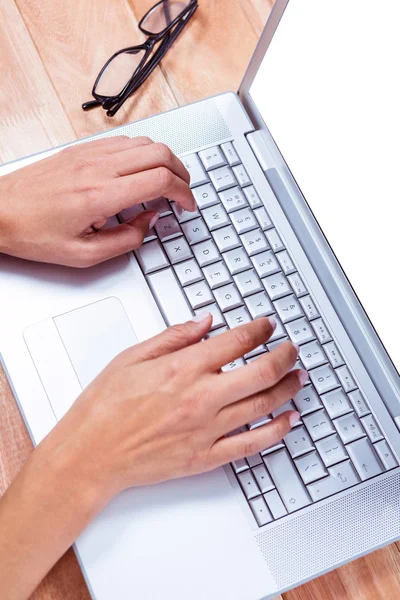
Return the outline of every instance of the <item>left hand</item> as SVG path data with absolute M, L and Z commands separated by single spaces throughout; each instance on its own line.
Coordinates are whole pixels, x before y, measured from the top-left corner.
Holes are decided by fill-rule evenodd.
M 154 143 L 147 137 L 133 138 L 118 136 L 68 147 L 52 156 L 0 178 L 0 252 L 31 260 L 77 267 L 88 267 L 140 247 L 151 225 L 157 217 L 156 211 L 145 211 L 127 223 L 108 229 L 101 229 L 110 217 L 131 206 L 163 196 L 174 200 L 187 210 L 195 210 L 195 202 L 189 186 L 190 176 L 183 164 L 165 144 Z

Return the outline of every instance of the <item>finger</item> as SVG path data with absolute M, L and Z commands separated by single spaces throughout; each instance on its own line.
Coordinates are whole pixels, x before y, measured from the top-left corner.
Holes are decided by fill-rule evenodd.
M 283 342 L 274 350 L 243 367 L 230 372 L 220 374 L 218 378 L 218 394 L 222 403 L 232 403 L 275 386 L 294 366 L 298 356 L 299 348 L 291 342 Z
M 190 183 L 190 176 L 187 170 L 179 159 L 170 149 L 167 145 L 159 143 L 155 143 L 150 145 L 138 148 L 136 147 L 126 149 L 114 155 L 112 163 L 118 175 L 123 176 L 131 175 L 143 171 L 154 169 L 158 167 L 164 167 L 168 169 L 188 184 Z
M 160 334 L 130 349 L 129 358 L 129 363 L 138 363 L 157 358 L 177 351 L 199 342 L 208 332 L 211 326 L 212 320 L 210 313 L 206 313 L 194 318 L 192 321 L 170 327 Z
M 90 234 L 82 238 L 76 247 L 77 261 L 77 266 L 88 267 L 131 251 L 137 248 L 142 244 L 145 237 L 159 215 L 153 211 L 144 211 L 135 218 L 128 222 L 108 229 L 104 229 Z
M 306 371 L 300 370 L 295 370 L 286 375 L 280 382 L 266 392 L 259 393 L 223 408 L 216 417 L 215 424 L 216 429 L 221 436 L 229 432 L 270 414 L 280 406 L 295 396 L 303 386 L 308 377 Z
M 214 444 L 210 451 L 210 458 L 213 466 L 216 467 L 260 452 L 280 442 L 289 432 L 295 423 L 299 420 L 300 416 L 298 412 L 294 411 L 289 411 L 281 414 L 266 425 L 257 428 L 237 435 L 233 435 L 219 440 Z
M 186 353 L 183 359 L 187 362 L 195 362 L 200 365 L 203 370 L 208 371 L 219 371 L 221 367 L 238 358 L 243 356 L 261 344 L 265 343 L 272 334 L 276 326 L 275 319 L 259 318 L 250 323 L 233 329 L 214 338 L 210 339 L 203 343 L 199 349 L 196 348 L 196 356 L 192 350 Z
M 105 208 L 108 212 L 108 217 L 118 213 L 127 208 L 136 204 L 152 200 L 159 197 L 166 197 L 177 202 L 185 209 L 189 211 L 194 211 L 196 207 L 195 200 L 188 184 L 164 166 L 123 177 L 117 178 L 111 182 L 108 196 L 109 200 Z

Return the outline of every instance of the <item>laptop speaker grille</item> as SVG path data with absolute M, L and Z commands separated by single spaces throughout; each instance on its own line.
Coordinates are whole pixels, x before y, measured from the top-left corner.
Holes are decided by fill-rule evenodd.
M 143 120 L 112 129 L 95 136 L 81 140 L 77 143 L 84 143 L 102 137 L 108 137 L 120 135 L 126 135 L 130 137 L 147 136 L 155 141 L 165 143 L 177 154 L 182 154 L 232 138 L 231 133 L 214 100 L 208 99 Z
M 372 482 L 345 495 L 307 511 L 289 519 L 284 519 L 256 536 L 257 541 L 280 590 L 284 589 L 338 566 L 342 563 L 400 537 L 400 470 L 391 476 Z

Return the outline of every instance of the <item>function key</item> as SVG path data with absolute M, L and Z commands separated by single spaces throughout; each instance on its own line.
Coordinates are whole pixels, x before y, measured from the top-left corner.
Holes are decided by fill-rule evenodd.
M 275 251 L 273 252 L 278 252 L 282 250 L 284 250 L 284 246 L 280 237 L 276 229 L 270 229 L 270 230 L 266 232 L 266 235 L 271 248 Z
M 313 321 L 312 325 L 318 339 L 322 344 L 331 341 L 332 338 L 331 338 L 330 334 L 321 318 L 320 318 L 315 321 Z
M 213 147 L 206 150 L 201 151 L 198 153 L 201 160 L 206 170 L 208 171 L 212 169 L 220 167 L 225 165 L 226 161 L 219 147 Z
M 263 204 L 254 186 L 253 185 L 248 187 L 244 188 L 244 193 L 250 205 L 253 209 L 260 207 L 263 207 Z
M 243 187 L 247 186 L 251 184 L 251 181 L 248 175 L 246 170 L 242 164 L 233 167 L 233 171 L 239 184 Z
M 360 418 L 370 413 L 369 408 L 362 394 L 358 389 L 348 394 L 350 400 L 356 413 Z
M 234 166 L 239 164 L 241 162 L 233 145 L 231 142 L 227 142 L 223 144 L 222 143 L 221 148 L 230 166 Z
M 319 317 L 319 314 L 317 309 L 313 301 L 310 296 L 307 296 L 300 299 L 300 302 L 302 306 L 304 312 L 309 320 L 315 319 L 315 318 Z
M 330 343 L 325 344 L 324 348 L 329 360 L 331 364 L 334 368 L 338 367 L 344 364 L 343 358 L 342 357 L 335 343 L 334 342 L 330 342 Z
M 337 369 L 336 368 L 336 373 L 343 387 L 346 392 L 350 392 L 356 389 L 358 387 L 357 386 L 347 366 L 343 366 Z
M 264 230 L 271 228 L 273 225 L 269 216 L 265 208 L 261 207 L 254 210 L 254 213 L 261 228 Z
M 386 440 L 381 440 L 383 441 L 377 442 L 374 446 L 376 451 L 380 459 L 386 470 L 389 470 L 398 466 L 397 460 L 395 458 Z
M 371 442 L 376 442 L 382 440 L 383 436 L 381 431 L 374 417 L 370 414 L 362 418 L 361 419 L 362 424 Z
M 296 297 L 300 297 L 307 293 L 307 290 L 299 274 L 298 273 L 294 273 L 290 275 L 289 274 L 288 278 Z M 304 307 L 303 305 L 303 309 L 304 311 Z

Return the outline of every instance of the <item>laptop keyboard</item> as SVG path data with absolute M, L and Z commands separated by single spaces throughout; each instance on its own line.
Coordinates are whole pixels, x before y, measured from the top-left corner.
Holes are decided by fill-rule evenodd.
M 257 358 L 289 339 L 300 345 L 298 366 L 308 370 L 310 382 L 290 401 L 273 413 L 248 424 L 246 430 L 262 426 L 285 410 L 297 409 L 301 417 L 290 433 L 275 446 L 255 455 L 233 462 L 232 467 L 259 527 L 398 466 L 397 462 L 349 368 L 344 362 L 333 335 L 324 322 L 292 259 L 238 156 L 233 144 L 229 142 L 182 158 L 191 176 L 191 185 L 198 207 L 195 213 L 187 212 L 174 203 L 162 198 L 123 211 L 118 217 L 123 223 L 145 209 L 157 210 L 162 216 L 135 254 L 163 315 L 169 325 L 178 314 L 183 320 L 205 309 L 214 315 L 210 338 L 258 317 L 273 316 L 277 322 L 277 328 L 268 343 L 223 367 L 223 372 L 236 369 Z

